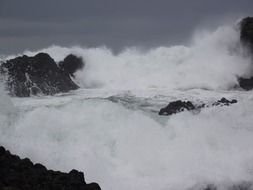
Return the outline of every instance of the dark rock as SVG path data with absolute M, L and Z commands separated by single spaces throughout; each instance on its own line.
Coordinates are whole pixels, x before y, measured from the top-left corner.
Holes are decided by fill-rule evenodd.
M 177 100 L 179 101 L 175 101 L 170 103 L 164 108 L 163 108 L 159 111 L 159 115 L 170 115 L 175 114 L 181 112 L 185 110 L 191 110 L 195 109 L 195 106 L 189 101 L 185 101 Z
M 199 110 L 206 107 L 210 107 L 210 105 L 207 104 L 195 105 L 191 102 L 189 101 L 184 101 L 178 100 L 170 103 L 165 107 L 161 109 L 160 110 L 158 114 L 161 115 L 170 115 L 185 111 L 190 111 L 190 110 L 194 111 L 195 110 Z M 237 100 L 234 99 L 230 101 L 223 97 L 219 100 L 211 104 L 211 106 L 224 106 L 228 106 L 232 104 L 237 103 Z
M 209 185 L 205 185 L 207 186 L 202 189 L 204 190 L 217 190 L 217 187 L 213 184 L 207 184 Z
M 212 106 L 229 106 L 231 104 L 237 103 L 237 100 L 234 99 L 230 101 L 223 97 L 224 98 L 222 98 L 219 100 L 213 103 Z
M 34 190 L 102 190 L 97 183 L 86 184 L 83 173 L 76 170 L 73 170 L 68 173 L 65 173 L 57 171 L 47 170 L 46 167 L 40 164 L 33 164 L 29 159 L 25 158 L 26 159 L 21 159 L 17 156 L 12 154 L 8 151 L 7 151 L 2 147 L 0 147 L 0 189 L 9 190 L 25 190 L 29 189 Z
M 100 186 L 96 183 L 89 183 L 91 184 L 87 184 L 87 188 L 90 190 L 101 190 Z
M 253 17 L 245 17 L 240 23 L 240 38 L 242 43 L 249 51 L 251 57 L 253 57 Z M 249 78 L 244 78 L 242 77 L 238 78 L 238 82 L 240 87 L 245 90 L 249 90 L 253 89 L 253 76 Z
M 54 60 L 47 54 L 43 53 L 39 53 L 33 57 L 29 57 L 25 55 L 20 57 L 15 58 L 2 63 L 0 69 L 1 73 L 5 74 L 7 78 L 5 82 L 7 88 L 12 96 L 27 97 L 31 95 L 43 94 L 46 95 L 52 95 L 58 93 L 67 92 L 79 88 L 71 79 L 69 75 L 57 66 Z
M 59 66 L 65 73 L 70 75 L 73 76 L 74 76 L 74 73 L 78 70 L 82 69 L 84 67 L 84 63 L 81 57 L 78 57 L 72 54 L 71 54 L 67 56 L 63 61 L 59 62 Z
M 240 38 L 243 44 L 249 47 L 249 48 L 253 53 L 253 17 L 247 17 L 243 19 L 240 23 Z
M 243 182 L 240 182 L 242 183 L 232 185 L 229 189 L 230 190 L 252 190 L 253 188 L 252 182 L 248 182 L 247 181 Z
M 241 88 L 245 90 L 249 90 L 253 89 L 253 77 L 249 78 L 248 79 L 246 78 L 240 78 L 238 79 L 239 85 Z

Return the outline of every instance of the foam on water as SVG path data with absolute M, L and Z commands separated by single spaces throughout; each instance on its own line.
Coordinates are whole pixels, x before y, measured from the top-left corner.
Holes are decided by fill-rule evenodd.
M 65 95 L 63 100 L 60 96 L 41 98 L 13 99 L 18 109 L 14 107 L 9 98 L 0 90 L 0 144 L 23 157 L 29 157 L 35 162 L 39 162 L 51 169 L 68 171 L 73 168 L 84 171 L 87 181 L 94 181 L 99 183 L 103 190 L 149 190 L 186 189 L 200 184 L 211 183 L 223 185 L 231 184 L 243 181 L 252 181 L 253 173 L 253 127 L 252 123 L 253 101 L 251 95 L 240 92 L 233 92 L 241 100 L 237 104 L 227 107 L 204 108 L 198 115 L 187 111 L 167 118 L 156 115 L 148 109 L 139 109 L 138 97 L 130 96 L 113 96 L 108 99 L 108 93 L 104 93 L 100 90 L 110 91 L 123 89 L 132 92 L 137 89 L 144 92 L 154 88 L 158 98 L 161 90 L 189 89 L 196 88 L 213 89 L 213 91 L 198 90 L 198 95 L 202 98 L 214 94 L 216 98 L 225 95 L 216 90 L 227 89 L 237 84 L 237 76 L 248 75 L 251 71 L 250 60 L 241 51 L 238 32 L 233 27 L 223 26 L 214 31 L 198 33 L 193 39 L 191 45 L 185 46 L 159 47 L 146 51 L 135 48 L 130 48 L 116 54 L 106 47 L 98 48 L 83 48 L 79 47 L 67 48 L 54 46 L 38 51 L 47 52 L 58 62 L 70 53 L 82 56 L 86 63 L 84 70 L 78 72 L 75 79 L 84 88 L 99 88 L 89 97 L 78 93 Z M 181 97 L 187 99 L 192 95 L 186 91 L 183 95 L 179 93 L 175 98 Z M 147 98 L 155 100 L 154 93 Z M 33 55 L 38 52 L 28 52 L 24 54 Z M 12 116 L 15 110 L 18 110 L 18 115 Z M 157 101 L 148 101 L 149 105 Z M 163 96 L 163 101 L 170 97 Z M 156 104 L 155 109 L 161 105 Z M 132 105 L 136 104 L 135 110 Z
M 27 156 L 37 162 L 41 162 L 50 168 L 67 171 L 73 168 L 85 171 L 85 175 L 88 181 L 97 181 L 104 190 L 110 190 L 145 189 L 149 190 L 182 189 L 205 183 L 228 184 L 244 181 L 251 180 L 253 176 L 253 151 L 252 146 L 253 140 L 252 113 L 253 101 L 249 99 L 228 107 L 207 108 L 198 114 L 187 112 L 175 115 L 169 118 L 166 124 L 161 124 L 142 111 L 127 109 L 120 104 L 114 103 L 108 100 L 89 99 L 72 101 L 66 104 L 54 106 L 39 106 L 28 111 L 22 112 L 16 123 L 0 131 L 1 136 L 0 143 L 23 157 Z
M 0 123 L 1 127 L 5 127 L 9 125 L 10 124 L 9 122 L 14 119 L 14 115 L 16 114 L 17 110 L 14 106 L 10 98 L 5 91 L 3 85 L 1 81 L 0 82 Z

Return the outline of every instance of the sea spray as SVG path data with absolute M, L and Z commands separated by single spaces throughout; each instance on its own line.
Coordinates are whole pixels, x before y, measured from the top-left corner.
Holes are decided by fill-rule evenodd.
M 246 181 L 252 182 L 253 172 L 253 151 L 252 147 L 253 139 L 252 119 L 253 105 L 251 92 L 229 91 L 222 91 L 237 84 L 237 76 L 247 75 L 250 60 L 241 53 L 238 32 L 232 28 L 224 26 L 212 32 L 204 32 L 201 36 L 194 38 L 191 45 L 187 46 L 158 47 L 145 51 L 133 47 L 116 54 L 107 48 L 84 48 L 78 47 L 68 48 L 53 46 L 39 51 L 48 53 L 58 62 L 70 53 L 82 56 L 86 63 L 85 68 L 76 74 L 75 80 L 84 88 L 93 88 L 80 90 L 72 93 L 50 97 L 32 97 L 28 99 L 12 98 L 19 110 L 19 114 L 15 121 L 0 128 L 0 143 L 22 157 L 29 157 L 35 162 L 39 162 L 51 169 L 67 171 L 73 168 L 84 171 L 87 179 L 98 182 L 103 190 L 151 190 L 155 189 L 160 190 L 174 189 L 179 190 L 203 186 L 209 183 L 224 186 L 228 186 Z M 185 112 L 165 118 L 158 115 L 158 109 L 160 105 L 179 98 L 186 99 L 194 97 L 198 100 L 215 100 L 232 95 L 239 102 L 229 107 L 216 107 L 203 109 L 200 113 Z M 13 107 L 8 96 L 3 95 L 1 114 L 9 118 L 8 109 Z M 147 104 L 139 105 L 134 94 L 136 88 L 140 93 L 137 99 L 144 102 L 148 99 L 153 105 L 152 109 L 145 108 Z M 111 99 L 108 95 L 113 89 L 118 91 Z M 33 55 L 38 52 L 25 52 L 25 54 Z M 203 88 L 192 90 L 185 90 L 192 88 Z M 146 94 L 144 101 L 141 94 Z M 121 96 L 125 93 L 132 96 Z M 123 101 L 114 101 L 118 98 Z M 209 91 L 203 89 L 214 89 Z
M 237 77 L 248 75 L 251 68 L 250 62 L 250 58 L 243 53 L 239 37 L 239 31 L 234 27 L 226 26 L 222 26 L 213 31 L 204 31 L 198 32 L 193 36 L 192 43 L 187 46 L 156 47 L 145 51 L 137 48 L 128 48 L 118 54 L 114 54 L 111 50 L 105 47 L 91 48 L 85 48 L 77 47 L 67 48 L 58 46 L 54 46 L 34 52 L 25 51 L 24 54 L 33 55 L 39 52 L 45 52 L 50 54 L 56 61 L 60 61 L 66 56 L 71 53 L 82 56 L 86 64 L 84 69 L 76 74 L 76 80 L 81 87 L 88 88 L 121 89 L 123 90 L 156 88 L 165 89 L 189 89 L 193 88 L 214 89 L 230 89 L 238 84 Z

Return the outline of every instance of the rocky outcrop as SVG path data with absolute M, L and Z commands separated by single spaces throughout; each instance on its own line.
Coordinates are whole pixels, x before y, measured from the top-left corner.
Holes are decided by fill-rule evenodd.
M 239 85 L 242 89 L 246 90 L 250 90 L 253 89 L 253 77 L 249 78 L 240 78 L 238 79 Z
M 11 96 L 26 97 L 33 95 L 41 94 L 46 95 L 53 95 L 57 93 L 68 92 L 68 91 L 78 89 L 78 85 L 73 82 L 70 76 L 83 64 L 81 59 L 71 55 L 64 59 L 65 60 L 61 63 L 61 67 L 58 67 L 56 63 L 48 54 L 44 53 L 40 53 L 32 57 L 29 57 L 25 55 L 20 57 L 15 58 L 2 63 L 0 69 L 2 74 L 6 75 L 5 79 L 6 87 L 9 92 Z M 71 65 L 73 60 L 73 66 Z
M 212 106 L 229 106 L 229 105 L 237 103 L 237 100 L 233 99 L 231 101 L 226 99 L 227 98 L 222 97 L 224 98 L 222 98 L 219 100 L 213 103 Z M 210 107 L 207 105 L 203 104 L 204 107 Z
M 65 73 L 70 75 L 73 76 L 74 76 L 74 73 L 78 70 L 82 69 L 84 67 L 84 63 L 81 57 L 78 57 L 72 54 L 71 54 L 67 56 L 63 61 L 59 62 L 59 66 Z
M 179 101 L 175 101 L 170 103 L 164 108 L 163 108 L 159 111 L 159 115 L 170 115 L 174 114 L 187 110 L 192 110 L 197 108 L 192 104 L 193 103 L 189 101 L 185 101 L 177 100 Z
M 253 53 L 253 17 L 247 17 L 243 19 L 240 23 L 240 38 L 243 44 L 249 47 L 249 48 Z
M 49 170 L 44 166 L 40 164 L 33 164 L 29 159 L 25 158 L 26 159 L 21 159 L 17 156 L 12 154 L 8 151 L 7 151 L 2 147 L 0 147 L 0 189 L 3 190 L 100 190 L 100 186 L 96 183 L 86 184 L 83 173 L 76 170 L 73 170 L 68 173 L 64 173 L 62 172 Z
M 237 103 L 237 100 L 234 99 L 230 101 L 223 97 L 219 100 L 215 102 L 210 105 L 208 104 L 194 105 L 192 102 L 188 101 L 184 101 L 178 100 L 170 103 L 165 107 L 160 109 L 160 110 L 158 114 L 161 115 L 170 115 L 185 111 L 195 110 L 199 110 L 206 107 L 215 106 L 228 106 L 232 104 Z
M 240 37 L 241 41 L 243 44 L 248 50 L 253 61 L 253 17 L 246 17 L 248 18 L 244 18 L 240 23 Z M 240 78 L 238 79 L 239 85 L 242 89 L 246 90 L 250 90 L 253 89 L 253 76 L 249 78 Z

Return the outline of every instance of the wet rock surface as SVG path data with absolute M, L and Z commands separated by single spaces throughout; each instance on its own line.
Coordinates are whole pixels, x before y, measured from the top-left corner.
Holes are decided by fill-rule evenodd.
M 253 17 L 245 17 L 240 23 L 240 38 L 243 45 L 248 49 L 249 53 L 252 58 L 252 65 L 253 63 Z M 253 89 L 253 75 L 252 77 L 246 78 L 241 77 L 238 79 L 239 85 L 242 89 L 246 90 L 250 90 Z
M 213 103 L 212 106 L 228 106 L 232 104 L 237 103 L 237 100 L 233 99 L 231 100 L 227 100 L 227 99 L 223 97 L 224 98 L 222 98 L 219 100 Z
M 164 108 L 163 108 L 159 111 L 159 115 L 170 115 L 174 114 L 187 110 L 192 110 L 197 108 L 192 104 L 193 103 L 189 101 L 185 101 L 177 100 L 179 101 L 175 101 L 170 103 Z
M 83 68 L 84 67 L 84 63 L 81 57 L 78 57 L 72 54 L 71 54 L 67 56 L 63 61 L 59 62 L 59 66 L 65 73 L 70 75 L 74 77 L 74 73 L 79 70 Z
M 244 42 L 244 45 L 248 46 L 253 53 L 253 17 L 247 17 L 243 19 L 242 20 L 240 23 L 240 38 L 242 42 L 243 44 Z
M 253 88 L 253 77 L 249 78 L 240 78 L 238 79 L 239 85 L 242 89 L 247 90 L 252 90 Z
M 170 115 L 185 111 L 198 110 L 199 110 L 206 107 L 215 106 L 228 106 L 232 104 L 237 103 L 237 100 L 234 99 L 230 101 L 223 97 L 219 100 L 211 104 L 212 105 L 204 104 L 198 105 L 194 104 L 190 101 L 185 101 L 179 100 L 171 102 L 165 107 L 160 109 L 159 113 L 157 114 L 162 115 Z
M 32 57 L 24 55 L 7 61 L 1 64 L 0 68 L 1 72 L 5 77 L 4 81 L 7 89 L 12 96 L 25 97 L 41 94 L 46 95 L 53 95 L 57 93 L 62 93 L 77 89 L 79 88 L 78 85 L 73 82 L 70 76 L 81 66 L 76 67 L 76 61 L 80 66 L 82 60 L 73 55 L 66 57 L 59 68 L 56 63 L 48 54 L 44 53 L 40 53 Z M 73 67 L 72 64 L 72 60 L 73 62 Z
M 22 159 L 15 155 L 13 155 L 3 147 L 0 146 L 0 189 L 3 190 L 100 190 L 99 184 L 95 183 L 86 184 L 83 173 L 76 170 L 73 170 L 68 173 L 64 173 L 59 171 L 47 170 L 47 168 L 40 164 L 33 164 L 28 158 Z

